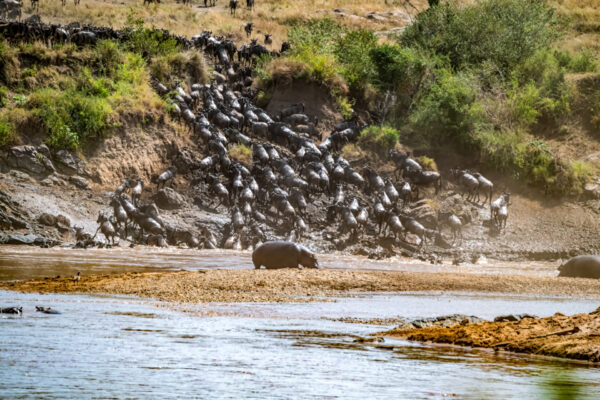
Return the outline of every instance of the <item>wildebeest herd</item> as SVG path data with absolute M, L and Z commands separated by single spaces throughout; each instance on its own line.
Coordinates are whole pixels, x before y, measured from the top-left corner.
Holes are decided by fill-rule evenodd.
M 365 234 L 376 237 L 383 235 L 406 241 L 409 233 L 417 246 L 422 248 L 441 226 L 449 226 L 454 241 L 462 238 L 462 220 L 450 210 L 439 210 L 435 227 L 427 226 L 410 213 L 423 188 L 433 187 L 436 194 L 443 189 L 442 177 L 438 172 L 425 170 L 410 154 L 394 150 L 390 151 L 389 160 L 395 165 L 396 173 L 382 177 L 372 165 L 353 166 L 339 154 L 344 145 L 356 142 L 365 125 L 353 120 L 337 124 L 329 135 L 323 138 L 316 118 L 306 114 L 304 103 L 293 104 L 272 115 L 255 105 L 252 72 L 253 59 L 269 51 L 254 41 L 239 48 L 231 41 L 204 31 L 190 40 L 165 33 L 164 37 L 175 37 L 182 46 L 202 50 L 215 63 L 211 84 L 194 84 L 187 87 L 177 84 L 170 87 L 156 80 L 153 84 L 156 91 L 170 103 L 173 117 L 188 129 L 199 150 L 182 149 L 170 160 L 174 165 L 153 178 L 157 191 L 173 182 L 178 174 L 198 195 L 198 206 L 229 215 L 231 220 L 223 232 L 212 232 L 207 226 L 197 231 L 181 230 L 164 223 L 155 204 L 142 202 L 145 181 L 141 178 L 127 177 L 114 192 L 109 204 L 112 215 L 101 213 L 98 218 L 99 229 L 112 244 L 117 236 L 138 243 L 160 245 L 185 243 L 188 247 L 247 249 L 271 239 L 299 240 L 308 233 L 337 226 L 340 237 L 347 236 L 349 242 L 361 239 Z M 92 44 L 98 39 L 128 40 L 129 32 L 103 28 L 17 23 L 0 24 L 0 34 L 18 33 L 23 40 L 29 38 L 55 40 L 59 36 L 83 46 Z M 493 184 L 479 173 L 454 168 L 449 175 L 469 201 L 478 202 L 482 193 L 490 204 L 492 224 L 499 229 L 506 227 L 510 194 L 504 193 L 492 203 Z M 231 157 L 230 151 L 233 145 L 243 145 L 252 151 L 252 162 L 246 164 Z M 92 242 L 92 236 L 79 229 L 76 239 L 83 244 Z M 78 37 L 85 33 L 89 40 Z M 282 51 L 290 48 L 285 42 Z

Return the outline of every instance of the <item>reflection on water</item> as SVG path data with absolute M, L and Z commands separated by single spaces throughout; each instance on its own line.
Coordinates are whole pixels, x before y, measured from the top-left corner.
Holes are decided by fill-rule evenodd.
M 445 346 L 430 346 L 389 339 L 382 343 L 356 343 L 356 339 L 383 328 L 325 320 L 321 317 L 352 315 L 352 310 L 363 317 L 399 316 L 438 316 L 450 309 L 460 313 L 469 309 L 487 312 L 510 313 L 532 310 L 540 314 L 563 310 L 591 311 L 595 304 L 561 299 L 544 299 L 543 303 L 534 298 L 466 295 L 420 296 L 411 294 L 366 296 L 326 303 L 284 304 L 194 305 L 198 311 L 217 315 L 209 317 L 169 310 L 164 304 L 127 297 L 92 297 L 76 295 L 40 295 L 0 291 L 0 305 L 23 305 L 23 317 L 1 316 L 0 321 L 0 398 L 34 397 L 53 398 L 128 397 L 174 398 L 379 398 L 391 396 L 410 399 L 443 397 L 501 399 L 547 398 L 544 385 L 558 373 L 569 372 L 569 382 L 578 386 L 582 398 L 595 399 L 600 391 L 600 371 L 595 367 L 553 359 Z M 62 312 L 59 316 L 34 313 L 35 305 L 49 306 Z
M 133 248 L 93 249 L 42 248 L 23 246 L 0 246 L 0 280 L 17 280 L 55 276 L 73 276 L 78 270 L 84 275 L 94 273 L 170 270 L 186 269 L 190 270 L 215 268 L 238 269 L 252 269 L 251 252 L 247 251 L 217 250 L 199 250 L 170 248 L 166 249 L 142 247 Z M 548 276 L 557 274 L 557 264 L 544 262 L 491 262 L 480 265 L 468 264 L 454 266 L 448 261 L 441 265 L 433 265 L 412 259 L 402 258 L 394 258 L 383 260 L 370 260 L 364 257 L 325 254 L 318 256 L 322 267 L 339 269 L 380 270 L 391 270 L 421 272 L 454 272 L 531 274 Z

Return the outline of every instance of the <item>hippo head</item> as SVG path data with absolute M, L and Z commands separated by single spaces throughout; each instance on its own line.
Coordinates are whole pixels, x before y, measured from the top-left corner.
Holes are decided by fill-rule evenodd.
M 315 254 L 306 248 L 302 246 L 300 246 L 299 264 L 307 268 L 319 268 L 318 262 Z

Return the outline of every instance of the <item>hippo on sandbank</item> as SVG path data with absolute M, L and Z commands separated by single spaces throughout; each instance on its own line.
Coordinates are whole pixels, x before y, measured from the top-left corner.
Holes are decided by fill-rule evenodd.
M 292 242 L 282 241 L 270 241 L 262 244 L 255 249 L 252 255 L 252 260 L 256 269 L 260 269 L 261 266 L 265 266 L 266 269 L 291 268 L 302 268 L 298 265 L 309 268 L 318 268 L 319 266 L 315 254 L 303 246 Z
M 591 278 L 600 279 L 600 256 L 592 255 L 581 255 L 572 258 L 558 268 L 559 272 L 559 277 L 570 277 Z

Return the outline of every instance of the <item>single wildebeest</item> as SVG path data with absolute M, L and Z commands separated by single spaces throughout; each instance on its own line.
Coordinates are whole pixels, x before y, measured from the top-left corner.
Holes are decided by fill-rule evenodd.
M 117 198 L 113 197 L 111 200 L 110 204 L 113 208 L 113 214 L 116 220 L 117 228 L 119 228 L 120 223 L 123 223 L 125 231 L 125 237 L 127 237 L 127 223 L 128 217 L 125 211 L 125 210 Z
M 159 190 L 162 183 L 163 188 L 165 186 L 167 182 L 171 181 L 174 177 L 176 173 L 176 167 L 172 166 L 158 176 L 156 180 L 157 188 L 157 190 Z
M 305 107 L 303 103 L 297 103 L 299 104 L 294 104 L 282 109 L 280 113 L 280 119 L 283 119 L 282 120 L 287 117 L 294 114 L 303 113 Z
M 272 35 L 267 33 L 265 35 L 264 41 L 265 45 L 271 45 L 272 43 Z
M 50 307 L 46 307 L 36 306 L 36 312 L 41 312 L 47 314 L 61 314 L 59 311 L 55 310 Z
M 461 171 L 457 169 L 452 169 L 451 174 L 457 179 L 462 191 L 461 196 L 467 195 L 467 201 L 479 199 L 479 192 L 480 184 L 477 178 L 465 170 Z
M 572 258 L 558 268 L 559 272 L 559 277 L 568 277 L 591 278 L 597 279 L 600 278 L 600 256 L 594 255 L 581 255 Z
M 253 23 L 251 22 L 248 23 L 244 25 L 244 30 L 248 38 L 252 33 L 253 29 Z
M 457 237 L 459 237 L 461 244 L 463 239 L 462 230 L 462 223 L 460 219 L 456 215 L 451 212 L 444 212 L 440 210 L 438 212 L 438 229 L 441 234 L 441 226 L 445 225 L 449 226 L 453 236 L 452 241 L 453 245 Z
M 510 193 L 503 193 L 501 196 L 491 203 L 490 208 L 490 214 L 491 212 L 490 219 L 494 222 L 498 223 L 498 216 L 499 212 L 503 206 L 508 206 L 510 202 Z
M 491 205 L 491 203 L 493 192 L 493 183 L 478 172 L 471 174 L 478 180 L 479 184 L 479 189 L 477 199 L 479 202 L 479 192 L 483 191 L 486 197 L 485 198 L 484 203 L 489 201 Z
M 230 10 L 230 14 L 234 16 L 235 17 L 237 6 L 238 0 L 230 0 L 229 4 Z
M 96 222 L 100 224 L 94 236 L 95 237 L 100 230 L 105 237 L 108 244 L 110 238 L 110 240 L 112 245 L 115 245 L 114 238 L 117 234 L 113 224 L 104 214 L 100 213 Z
M 22 313 L 23 308 L 21 307 L 7 307 L 3 308 L 0 308 L 0 314 L 12 314 L 21 315 Z
M 138 207 L 138 203 L 143 191 L 144 181 L 143 179 L 138 179 L 136 184 L 132 187 L 132 199 L 134 206 Z
M 283 241 L 270 241 L 262 244 L 255 249 L 252 255 L 252 260 L 256 270 L 263 266 L 268 269 L 289 268 L 299 268 L 299 265 L 310 268 L 318 268 L 318 262 L 314 253 L 303 246 L 295 243 Z

